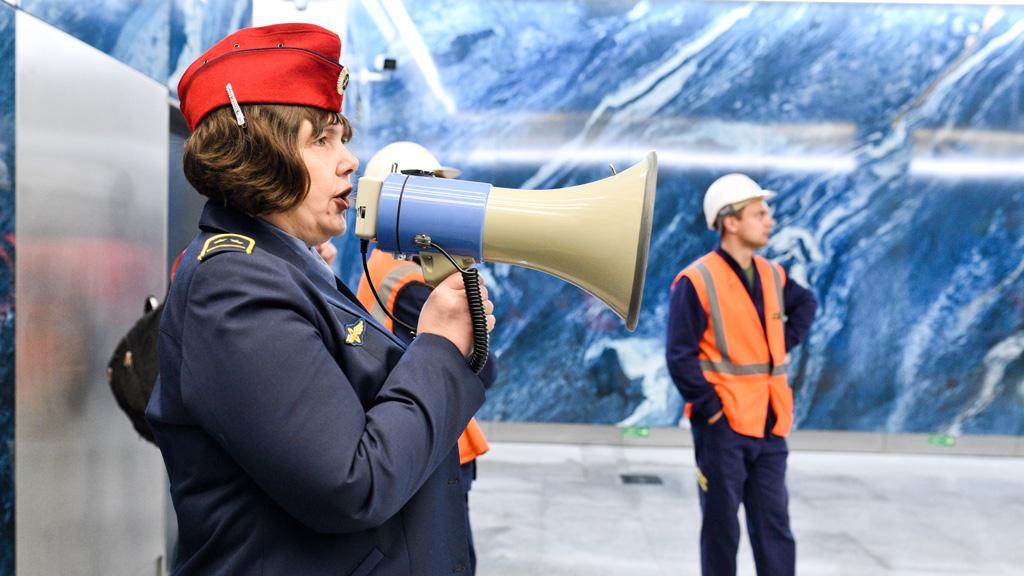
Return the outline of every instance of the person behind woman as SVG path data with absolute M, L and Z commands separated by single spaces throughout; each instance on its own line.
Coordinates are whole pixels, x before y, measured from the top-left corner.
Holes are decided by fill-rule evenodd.
M 425 280 L 419 258 L 414 256 L 412 260 L 395 260 L 394 255 L 376 247 L 367 261 L 367 273 L 360 278 L 356 294 L 360 302 L 384 326 L 405 342 L 410 342 L 414 335 L 402 326 L 416 326 L 423 306 L 433 290 Z M 401 141 L 385 146 L 374 154 L 366 164 L 363 176 L 383 180 L 393 172 L 415 171 L 445 178 L 456 178 L 461 173 L 456 168 L 443 167 L 429 150 L 415 142 Z M 469 506 L 469 495 L 473 484 L 477 477 L 477 458 L 489 451 L 489 445 L 481 427 L 474 417 L 458 440 L 461 483 L 464 493 L 466 528 L 468 539 L 469 564 L 467 576 L 475 575 L 477 562 Z M 492 352 L 479 374 L 486 390 L 492 386 L 497 376 L 497 360 Z M 371 285 L 375 288 L 380 301 L 375 298 Z M 388 313 L 401 323 L 396 325 Z
M 340 111 L 347 74 L 339 63 L 340 41 L 335 34 L 314 25 L 285 24 L 240 30 L 216 44 L 187 69 L 178 87 L 182 111 L 193 133 L 185 145 L 184 168 L 190 183 L 209 199 L 167 298 L 159 340 L 160 377 L 146 412 L 165 460 L 180 531 L 174 574 L 233 575 L 250 574 L 431 575 L 465 571 L 468 560 L 456 440 L 484 399 L 484 387 L 465 362 L 473 340 L 464 286 L 458 274 L 447 279 L 430 295 L 418 322 L 418 335 L 408 347 L 377 323 L 319 257 L 314 246 L 343 233 L 356 158 L 345 148 L 352 130 Z M 483 290 L 489 330 L 494 324 L 493 307 Z

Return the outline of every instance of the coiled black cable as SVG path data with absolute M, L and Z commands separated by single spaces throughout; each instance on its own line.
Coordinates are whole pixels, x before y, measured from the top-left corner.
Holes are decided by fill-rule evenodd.
M 473 335 L 473 350 L 469 361 L 470 367 L 477 375 L 481 372 L 486 363 L 488 358 L 489 336 L 487 331 L 486 314 L 481 293 L 479 272 L 475 267 L 468 270 L 460 270 L 464 282 L 471 319 Z

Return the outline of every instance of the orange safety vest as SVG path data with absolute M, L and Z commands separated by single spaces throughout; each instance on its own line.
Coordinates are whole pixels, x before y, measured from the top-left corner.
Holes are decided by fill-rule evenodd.
M 777 419 L 771 433 L 780 436 L 788 436 L 793 420 L 793 396 L 787 380 L 788 357 L 785 345 L 785 320 L 783 290 L 786 281 L 785 274 L 780 266 L 758 256 L 753 259 L 763 292 L 766 329 L 762 329 L 760 318 L 744 284 L 721 255 L 711 251 L 678 274 L 672 288 L 685 276 L 692 283 L 708 320 L 706 329 L 699 344 L 699 357 L 704 377 L 713 385 L 722 402 L 724 414 L 733 430 L 746 436 L 764 437 L 769 402 Z M 688 417 L 692 407 L 688 404 L 686 412 Z
M 426 284 L 421 267 L 413 261 L 396 260 L 390 253 L 377 249 L 370 256 L 367 263 L 370 275 L 381 301 L 385 303 L 389 311 L 394 314 L 396 298 L 402 288 L 413 282 Z M 466 464 L 489 450 L 489 445 L 476 419 L 472 418 L 458 441 L 461 464 Z M 374 297 L 365 275 L 360 278 L 356 299 L 370 312 L 373 317 L 390 331 L 394 332 L 393 322 L 381 308 Z

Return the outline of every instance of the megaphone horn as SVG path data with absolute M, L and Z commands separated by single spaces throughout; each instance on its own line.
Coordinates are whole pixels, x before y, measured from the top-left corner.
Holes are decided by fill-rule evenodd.
M 529 190 L 496 187 L 485 183 L 393 173 L 383 180 L 362 177 L 357 188 L 355 235 L 364 240 L 375 240 L 383 250 L 402 254 L 420 253 L 427 282 L 441 281 L 452 269 L 420 246 L 415 238 L 423 234 L 467 265 L 481 261 L 510 264 L 542 271 L 567 281 L 596 296 L 622 318 L 631 332 L 638 322 L 647 263 L 656 190 L 657 158 L 653 151 L 645 159 L 626 170 L 596 182 L 559 189 Z

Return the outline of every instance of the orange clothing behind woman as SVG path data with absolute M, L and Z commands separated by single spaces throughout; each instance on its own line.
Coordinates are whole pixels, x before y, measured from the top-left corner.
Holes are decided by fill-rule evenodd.
M 683 277 L 688 278 L 694 287 L 708 320 L 707 326 L 699 345 L 699 357 L 704 376 L 714 387 L 722 403 L 725 416 L 733 430 L 746 436 L 764 437 L 769 402 L 777 419 L 771 431 L 776 436 L 787 436 L 793 423 L 793 395 L 787 380 L 787 353 L 785 345 L 785 315 L 783 309 L 783 290 L 786 280 L 782 268 L 756 255 L 752 258 L 763 288 L 765 325 L 763 329 L 759 315 L 741 280 L 718 253 L 710 252 L 685 269 L 675 279 L 673 286 Z
M 387 306 L 388 311 L 394 314 L 398 295 L 402 289 L 411 283 L 426 284 L 421 267 L 413 261 L 395 260 L 390 253 L 375 249 L 368 259 L 367 266 L 372 281 L 382 302 Z M 489 450 L 489 445 L 476 419 L 472 418 L 458 441 L 460 464 L 466 464 Z M 394 323 L 381 308 L 374 296 L 364 274 L 360 280 L 357 293 L 357 300 L 370 312 L 373 317 L 390 331 L 395 332 Z

